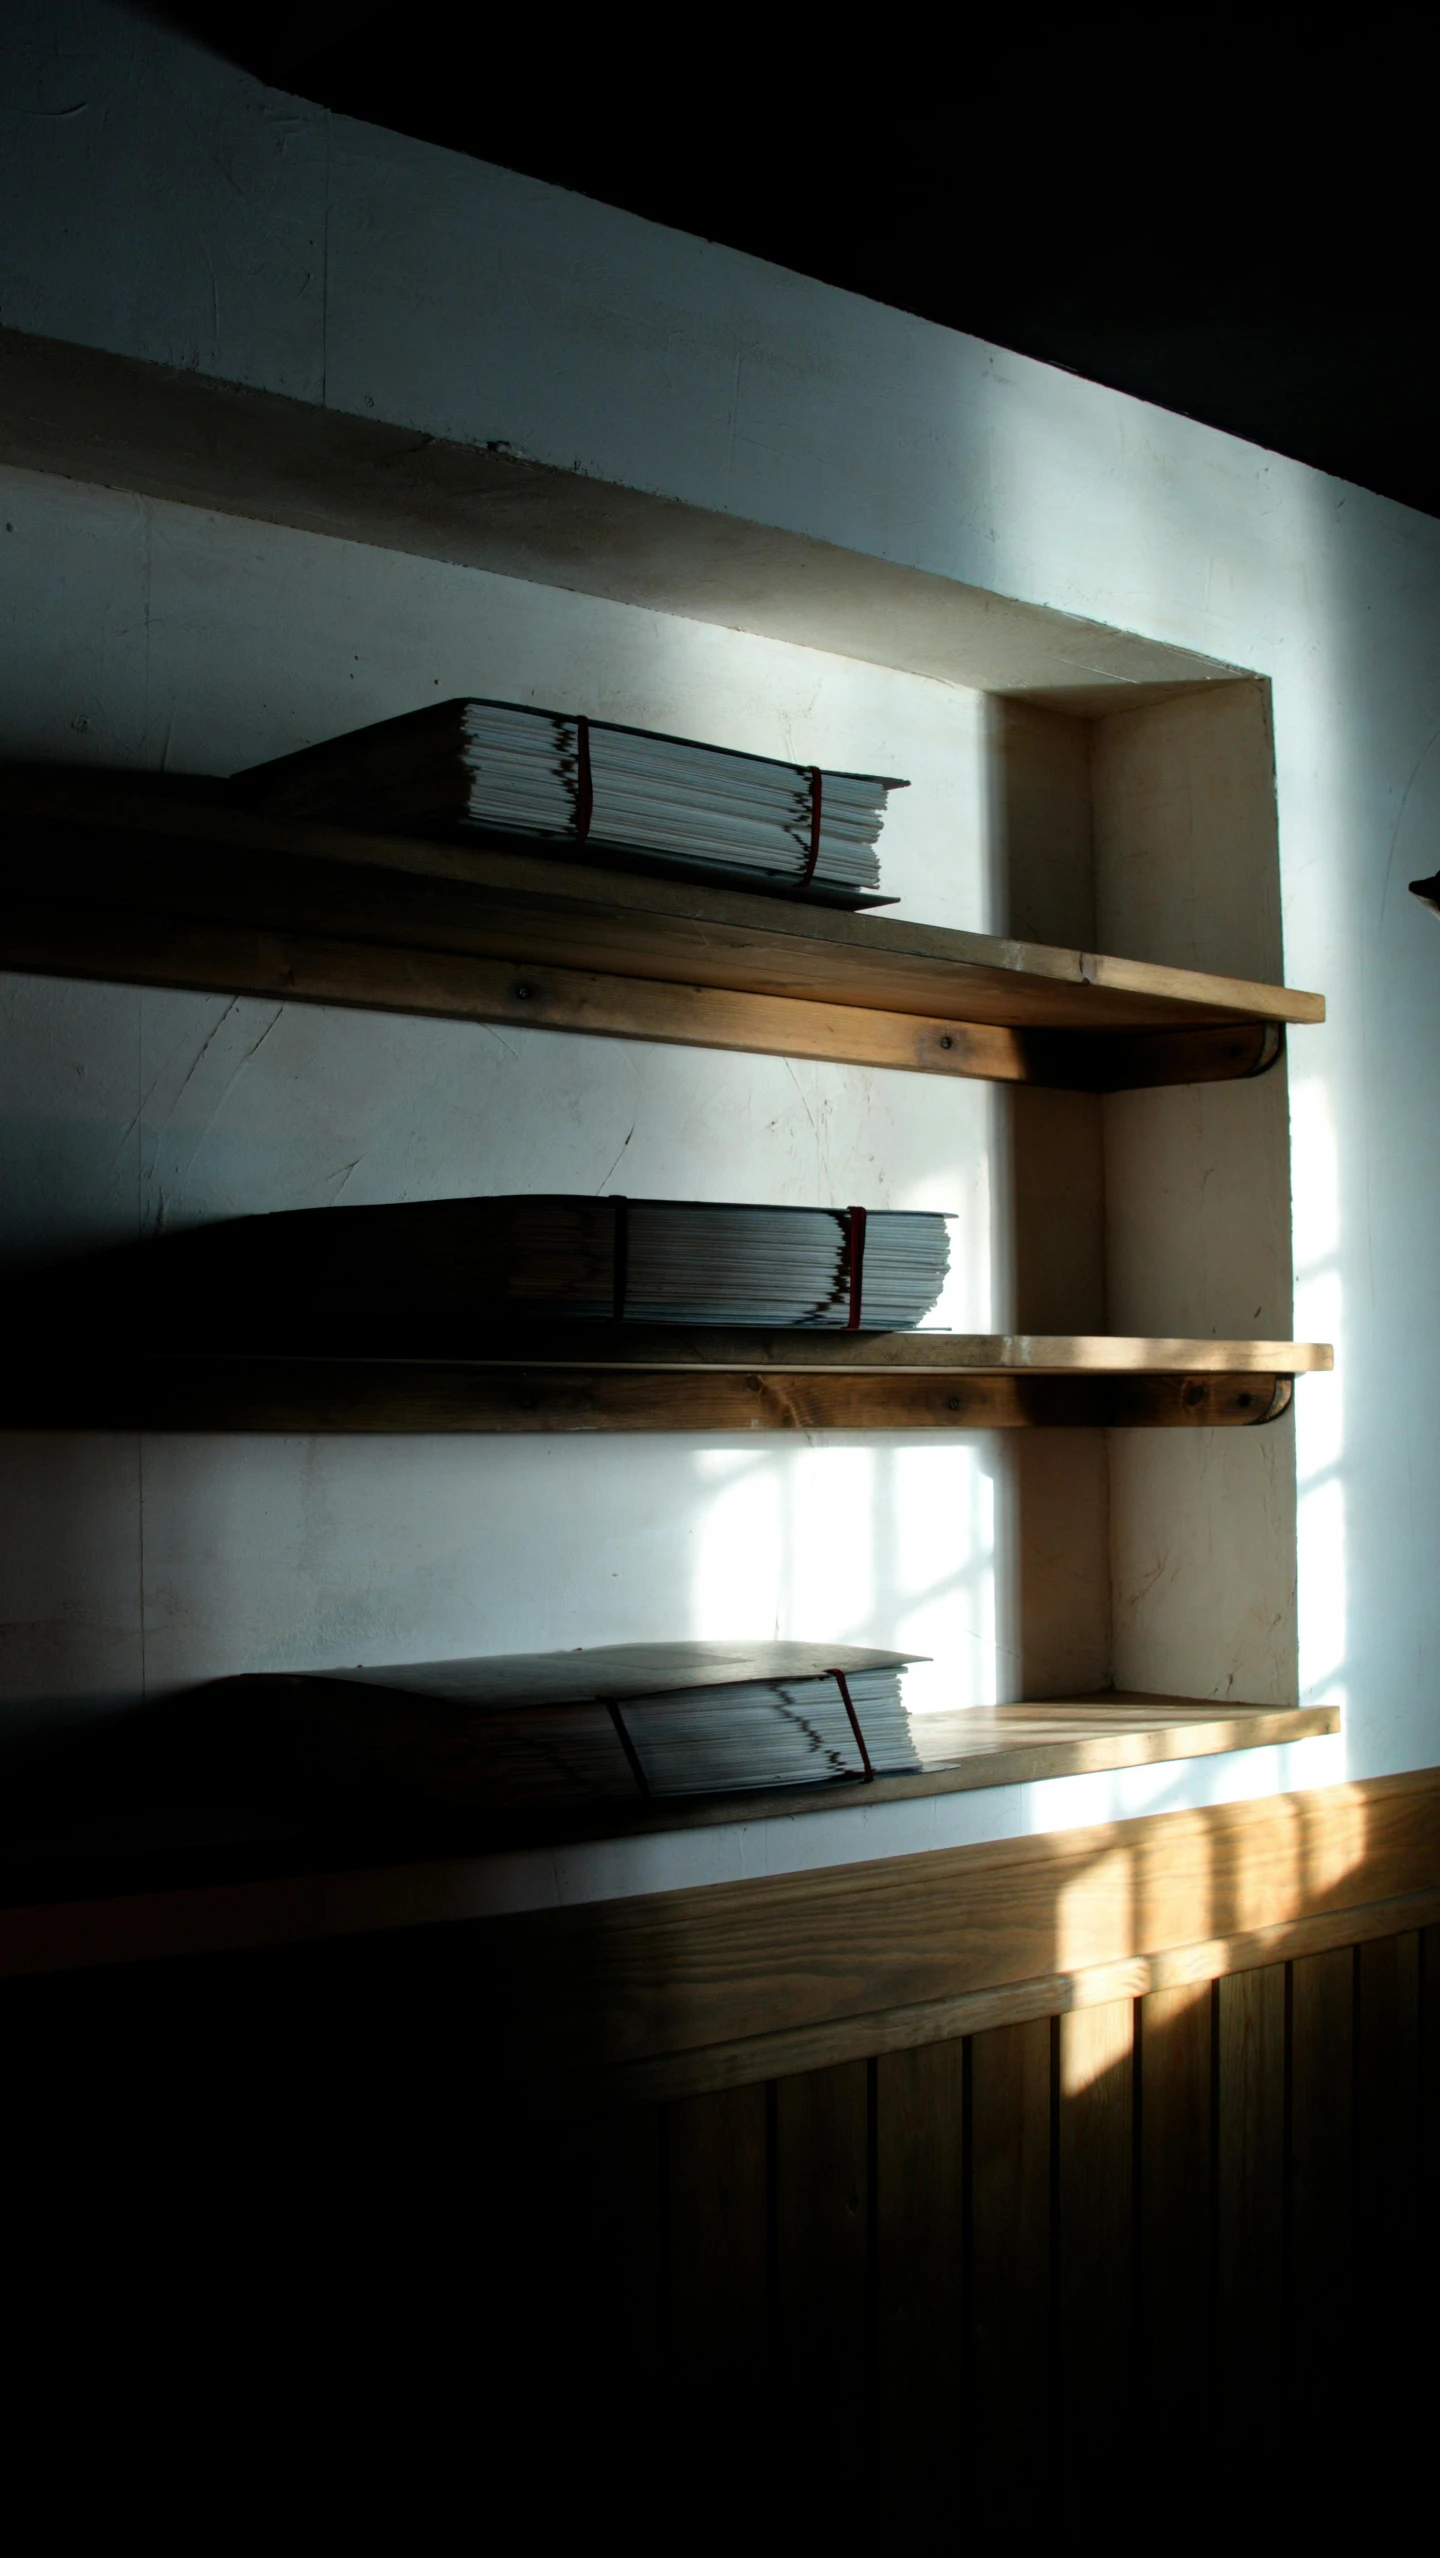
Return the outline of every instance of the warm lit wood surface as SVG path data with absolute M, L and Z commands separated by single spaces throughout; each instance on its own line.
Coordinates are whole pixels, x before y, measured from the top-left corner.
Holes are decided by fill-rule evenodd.
M 534 857 L 281 823 L 210 796 L 163 790 L 134 777 L 17 770 L 0 776 L 0 809 L 6 817 L 0 966 L 516 1023 L 1094 1089 L 1254 1074 L 1275 1056 L 1277 1026 L 1323 1019 L 1321 997 L 1244 981 Z
M 1334 1352 L 1328 1343 L 1105 1335 L 973 1335 L 939 1331 L 867 1332 L 863 1331 L 660 1326 L 626 1323 L 556 1322 L 545 1326 L 518 1324 L 493 1334 L 475 1356 L 488 1367 L 607 1368 L 664 1372 L 713 1371 L 869 1374 L 1073 1376 L 1297 1375 L 1332 1369 Z
M 841 2053 L 765 2037 L 775 2075 L 711 2092 L 668 2093 L 658 2070 L 631 2072 L 632 2101 L 537 2126 L 543 2195 L 607 2190 L 602 2295 L 622 2318 L 641 2273 L 635 2335 L 660 2334 L 682 2405 L 698 2378 L 769 2407 L 778 2376 L 788 2404 L 833 2410 L 839 2381 L 868 2429 L 936 2422 L 1002 2485 L 1008 2513 L 1048 2475 L 1072 2512 L 1077 2485 L 1104 2493 L 1119 2391 L 1157 2437 L 1156 2483 L 1172 2492 L 1175 2404 L 1210 2425 L 1206 2470 L 1230 2480 L 1274 2475 L 1274 2404 L 1255 2411 L 1236 2373 L 1277 2371 L 1280 2404 L 1304 2416 L 1325 2349 L 1353 2354 L 1356 2334 L 1380 2338 L 1374 2405 L 1354 2420 L 1383 2454 L 1402 2408 L 1422 2427 L 1433 2399 L 1434 2349 L 1426 2312 L 1440 2035 L 1440 1926 L 1422 1917 L 1437 1891 L 1318 1909 L 1359 1844 L 1355 1815 L 1376 1809 L 1375 1789 L 1355 1787 L 1274 1807 L 1309 1875 L 1308 1916 L 1182 1950 L 1193 1977 L 1154 1985 L 1176 1955 L 1051 1977 L 1029 2008 L 999 1990 L 929 2011 L 928 2038 Z M 1229 1871 L 1242 1889 L 1275 1906 L 1277 1828 Z M 1090 1875 L 1107 1871 L 1153 1823 L 1089 1834 Z M 1056 1922 L 1077 1905 L 1088 1869 L 1064 1859 L 1054 1869 Z M 1347 1887 L 1362 1895 L 1380 1870 L 1362 1850 Z M 561 2287 L 585 2220 L 567 2219 Z M 724 2313 L 718 2357 L 711 2346 L 710 2296 Z M 1319 2488 L 1333 2497 L 1338 2463 L 1328 2456 Z M 683 2268 L 683 2320 L 671 2267 Z
M 903 2442 L 931 2416 L 1006 2515 L 1075 2511 L 1113 2486 L 1116 2402 L 1141 2423 L 1126 2479 L 1174 2507 L 1177 2404 L 1203 2433 L 1202 2479 L 1219 2522 L 1298 2496 L 1275 2444 L 1277 2415 L 1308 2424 L 1328 2347 L 1359 2360 L 1339 2444 L 1311 2466 L 1327 2507 L 1427 2429 L 1435 2396 L 1430 2284 L 1440 2028 L 1440 1924 L 1420 1916 L 1436 1889 L 1365 1901 L 1405 1860 L 1379 1789 L 1365 1785 L 1281 1800 L 1192 1916 L 1253 1915 L 1298 1892 L 1300 1915 L 1282 1924 L 876 2016 L 869 2045 L 826 2058 L 817 2038 L 758 2033 L 773 2075 L 666 2087 L 651 2063 L 629 2074 L 629 2101 L 545 2113 L 497 2035 L 487 1931 L 442 1928 L 355 1946 L 5 1986 L 7 2053 L 21 2089 L 9 2136 L 51 2281 L 56 2229 L 84 2237 L 83 2275 L 122 2227 L 130 2279 L 152 2280 L 156 2229 L 189 2231 L 214 2190 L 243 2215 L 229 2265 L 308 2263 L 318 2229 L 363 2342 L 377 2278 L 375 2230 L 406 2262 L 445 2263 L 512 2340 L 522 2397 L 561 2334 L 616 2443 L 642 2384 L 671 2441 L 742 2461 L 756 2438 L 768 2485 L 775 2410 L 865 2444 Z M 1018 1845 L 1049 1860 L 1051 1938 L 1123 1895 L 1126 1857 L 1142 1916 L 1146 1870 L 1175 1850 L 1189 1871 L 1217 1816 L 1189 1813 Z M 992 1972 L 1037 1950 L 1023 1928 L 1006 1931 L 983 1850 L 949 1873 L 949 1897 L 992 1925 Z M 765 1962 L 754 1980 L 757 2027 L 814 1974 L 813 1945 L 792 1936 L 789 1975 Z M 126 2089 L 96 2148 L 95 2090 Z M 589 1914 L 626 1959 L 624 1908 Z M 1412 1835 L 1408 1850 L 1434 1875 L 1434 1840 Z M 682 1981 L 696 1968 L 685 1926 L 676 1939 Z
M 483 1918 L 478 1932 L 521 2005 L 544 2066 L 657 2077 L 666 2092 L 736 2083 L 858 2052 L 909 2047 L 995 2022 L 1188 1983 L 1406 1925 L 1440 1917 L 1440 1778 L 1434 1772 L 1081 1831 L 500 1920 Z M 37 1972 L 469 1922 L 489 1906 L 484 1862 L 453 1859 L 13 1909 L 0 1914 L 0 1973 Z
M 714 2085 L 941 2038 L 946 2032 L 1169 1988 L 1428 1923 L 1440 1916 L 1440 1774 L 1431 1772 L 909 1858 L 489 1923 L 496 1983 L 510 1982 L 530 2067 L 662 2092 L 713 2075 Z
M 1068 1702 L 975 1709 L 926 1719 L 931 1747 L 953 1761 L 920 1774 L 662 1803 L 607 1804 L 504 1820 L 479 1834 L 485 1854 L 436 1856 L 424 1861 L 134 1892 L 0 1912 L 0 1974 L 347 1936 L 469 1920 L 487 1906 L 487 1854 L 536 1846 L 548 1848 L 775 1820 L 804 1819 L 858 1805 L 914 1800 L 974 1789 L 1289 1743 L 1337 1729 L 1338 1709 L 1221 1706 L 1109 1694 Z M 286 1682 L 273 1675 L 231 1686 L 283 1693 Z M 849 1666 L 848 1647 L 838 1647 L 837 1661 Z

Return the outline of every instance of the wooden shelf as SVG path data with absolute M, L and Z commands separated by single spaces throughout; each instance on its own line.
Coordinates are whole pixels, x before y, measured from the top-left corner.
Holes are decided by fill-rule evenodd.
M 305 1942 L 482 1917 L 505 1905 L 491 1884 L 487 1857 L 541 1844 L 540 1832 L 514 1826 L 476 1851 L 262 1874 L 155 1884 L 0 1908 L 0 1977 Z M 1338 1709 L 1261 1707 L 1109 1694 L 1082 1700 L 972 1710 L 944 1719 L 960 1733 L 958 1763 L 923 1775 L 670 1804 L 579 1816 L 564 1833 L 547 1823 L 543 1842 L 597 1840 L 816 1814 L 843 1808 L 1289 1743 L 1339 1728 Z
M 269 819 L 238 804 L 226 786 L 54 768 L 0 772 L 6 846 L 0 881 L 0 966 L 16 970 L 418 1014 L 1097 1091 L 1256 1075 L 1279 1056 L 1285 1026 L 1323 1020 L 1323 998 L 1284 988 L 1013 941 L 495 849 L 369 836 Z
M 973 1429 L 1027 1427 L 1250 1427 L 1276 1418 L 1289 1406 L 1294 1376 L 1330 1367 L 1329 1348 L 1316 1344 L 903 1334 L 691 1333 L 572 1324 L 501 1345 L 486 1359 L 89 1356 L 61 1353 L 16 1364 L 0 1392 L 0 1426 L 33 1429 L 127 1428 L 230 1431 L 563 1433 L 568 1432 Z
M 850 1332 L 840 1329 L 788 1329 L 567 1321 L 506 1329 L 481 1354 L 486 1367 L 592 1368 L 670 1373 L 744 1371 L 893 1376 L 910 1373 L 930 1377 L 1180 1377 L 1281 1372 L 1288 1377 L 1333 1369 L 1333 1350 L 1326 1344 L 1285 1341 L 1103 1335 L 971 1335 L 944 1331 Z

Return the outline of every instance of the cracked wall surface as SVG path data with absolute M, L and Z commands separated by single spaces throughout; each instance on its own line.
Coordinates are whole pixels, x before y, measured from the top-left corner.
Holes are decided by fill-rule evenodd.
M 1335 1378 L 1296 1396 L 1294 1641 L 1303 1696 L 1340 1699 L 1347 1724 L 1337 1743 L 991 1797 L 953 1799 L 948 1837 L 1440 1761 L 1440 1366 L 1429 1302 L 1440 1246 L 1432 1112 L 1438 1032 L 1436 924 L 1405 893 L 1440 837 L 1440 527 L 1404 509 L 1094 385 L 504 172 L 373 131 L 274 93 L 107 0 L 16 5 L 0 46 L 0 328 L 375 422 L 396 453 L 526 457 L 600 496 L 564 538 L 640 542 L 626 491 L 737 534 L 709 621 L 665 608 L 663 562 L 648 607 L 561 592 L 34 471 L 6 483 L 4 697 L 7 751 L 176 769 L 225 770 L 490 673 L 493 688 L 726 741 L 915 773 L 896 819 L 895 871 L 915 912 L 978 924 L 995 896 L 992 742 L 972 692 L 862 664 L 873 601 L 901 571 L 926 579 L 928 629 L 943 630 L 952 586 L 968 649 L 1044 607 L 1111 688 L 1152 662 L 1245 671 L 1265 680 L 1278 812 L 1279 901 L 1267 890 L 1247 917 L 1293 983 L 1323 990 L 1330 1018 L 1289 1044 L 1292 1237 L 1165 1168 L 1250 1149 L 1266 1201 L 1284 1134 L 1235 1094 L 1130 1097 L 1105 1128 L 1107 1194 L 1169 1198 L 1134 1253 L 1110 1240 L 1107 1320 L 1144 1283 L 1196 1314 L 1196 1329 L 1249 1328 L 1255 1305 L 1282 1302 L 1293 1241 L 1294 1325 L 1338 1346 Z M 531 1453 L 528 1475 L 397 1444 L 373 1451 L 37 1442 L 6 1495 L 12 1693 L 104 1693 L 187 1674 L 239 1590 L 233 1622 L 280 1653 L 288 1644 L 451 1642 L 479 1586 L 534 1595 L 523 1640 L 590 1638 L 679 1586 L 718 1605 L 729 1574 L 750 1575 L 757 1608 L 818 1608 L 828 1572 L 854 1592 L 868 1626 L 942 1589 L 947 1640 L 1004 1663 L 1004 1595 L 990 1621 L 955 1557 L 995 1550 L 1013 1488 L 978 1448 L 953 1480 L 929 1449 L 796 1451 L 753 1493 L 740 1466 L 703 1477 L 662 1451 L 643 1493 L 606 1474 L 600 1452 Z M 404 1179 L 432 1195 L 476 1161 L 482 1119 L 487 1177 L 797 1195 L 886 1180 L 892 1197 L 962 1182 L 976 1272 L 987 1262 L 998 1180 L 994 1119 L 980 1093 L 931 1095 L 913 1079 L 16 983 L 5 990 L 7 1251 L 16 1257 L 229 1207 L 394 1194 Z M 1182 1581 L 1151 1468 L 1186 1465 L 1213 1526 L 1208 1571 L 1237 1589 L 1254 1558 L 1245 1505 L 1201 1442 L 1130 1447 L 1132 1545 L 1117 1551 L 1117 1637 L 1135 1670 Z M 1230 880 L 1192 877 L 1185 902 L 1159 912 L 1150 827 L 1190 821 L 1156 797 L 1143 825 L 1118 829 L 1095 930 L 1148 955 L 1192 960 L 1247 918 Z M 867 569 L 846 593 L 847 658 L 801 644 L 812 553 L 783 550 L 795 620 L 781 642 L 745 636 L 751 543 L 783 535 L 840 548 Z M 819 1862 L 940 1837 L 932 1808 L 817 1819 L 803 1853 Z M 1287 1601 L 1259 1604 L 1236 1675 L 1284 1651 Z M 1218 782 L 1196 837 L 1243 850 L 1243 811 L 1227 816 Z M 1106 721 L 1132 813 L 1146 803 L 1123 717 Z M 298 1556 L 315 1594 L 312 1615 L 288 1617 L 273 1593 Z M 867 1465 L 889 1526 L 849 1545 Z M 685 1523 L 714 1522 L 698 1562 Z

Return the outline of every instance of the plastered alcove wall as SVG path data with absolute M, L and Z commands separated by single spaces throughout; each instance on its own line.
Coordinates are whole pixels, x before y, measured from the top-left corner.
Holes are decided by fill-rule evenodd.
M 1284 1428 L 1252 1441 L 1133 1434 L 790 1443 L 110 1439 L 7 1442 L 7 1690 L 33 1714 L 245 1669 L 738 1630 L 882 1641 L 935 1653 L 946 1693 L 980 1701 L 1111 1685 L 1202 1695 L 1291 1696 L 1295 1669 L 1274 1634 L 1294 1579 Z M 1095 1100 L 749 1058 L 15 978 L 4 991 L 4 1257 L 12 1264 L 205 1218 L 276 1208 L 532 1186 L 942 1207 L 957 1212 L 956 1324 L 972 1328 L 1286 1331 L 1279 1278 L 1256 1285 L 1257 1165 L 1284 1261 L 1284 1079 L 1240 1091 Z M 1015 930 L 1084 947 L 1106 938 L 1147 954 L 1278 975 L 1278 954 L 1230 925 L 1235 899 L 1273 903 L 1273 819 L 1259 687 L 1242 683 L 1094 721 L 543 586 L 16 471 L 5 476 L 5 752 L 221 772 L 456 689 L 510 693 L 830 763 L 873 765 L 911 777 L 886 830 L 886 872 L 905 912 Z M 1224 767 L 1236 806 L 1202 807 L 1204 775 Z M 1194 864 L 1213 890 L 1196 943 Z
M 1052 617 L 1046 696 L 1104 718 L 1103 690 L 1228 669 L 1272 686 L 1287 977 L 1326 994 L 1328 1022 L 1291 1042 L 1297 1331 L 1336 1341 L 1337 1371 L 1296 1394 L 1302 1694 L 1344 1702 L 1344 1734 L 1291 1749 L 966 1798 L 895 1821 L 860 1812 L 716 1834 L 712 1876 L 786 1859 L 824 1861 L 1436 1763 L 1440 1747 L 1433 1664 L 1440 1635 L 1440 1374 L 1429 1311 L 1440 1230 L 1434 1163 L 1437 931 L 1404 882 L 1435 867 L 1440 820 L 1440 529 L 1425 518 L 1177 416 L 747 258 L 276 95 L 158 23 L 102 0 L 40 0 L 7 16 L 0 47 L 8 146 L 0 173 L 0 425 L 10 459 L 118 492 L 41 566 L 41 610 L 17 601 L 8 713 L 19 735 L 40 700 L 51 751 L 195 761 L 194 704 L 219 733 L 227 695 L 206 629 L 172 619 L 176 548 L 125 489 L 245 516 L 260 530 L 236 588 L 192 546 L 194 596 L 252 594 L 250 646 L 304 729 L 333 705 L 318 667 L 276 638 L 265 525 L 285 522 L 640 606 L 1014 696 L 1036 683 L 1029 616 Z M 473 1474 L 435 1495 L 453 1564 L 400 1531 L 413 1452 L 396 1447 L 369 1486 L 360 1605 L 337 1575 L 320 1631 L 401 1638 L 425 1601 L 450 1635 L 467 1622 Z M 137 1165 L 183 1164 L 245 1021 L 236 1013 L 197 1066 L 177 1039 L 154 1091 L 169 1133 L 141 1110 L 136 1047 L 168 1013 L 134 1007 L 113 1120 L 58 1082 L 54 1163 L 91 1148 L 84 1197 L 137 1196 Z M 93 1449 L 63 1503 L 11 1505 L 11 1656 L 47 1662 L 50 1695 L 76 1670 L 80 1603 L 46 1537 L 87 1538 L 115 1475 L 151 1465 L 152 1450 Z M 278 1463 L 253 1449 L 188 1507 L 197 1572 L 247 1594 L 248 1630 L 280 1647 L 296 1629 L 266 1602 L 266 1555 L 285 1573 L 307 1526 Z M 548 1604 L 557 1629 L 624 1587 L 618 1554 L 586 1580 L 583 1549 L 629 1527 L 572 1464 L 550 1509 Z M 95 1678 L 110 1678 L 117 1628 L 137 1659 L 135 1513 L 84 1585 Z M 392 1110 L 437 1182 L 445 1165 L 388 1028 L 372 1026 L 346 1054 Z M 916 1474 L 904 1496 L 915 1579 L 957 1606 L 938 1542 L 949 1511 Z M 271 1158 L 309 1176 L 345 1082 L 317 1052 L 311 1110 Z M 366 681 L 377 623 L 309 567 L 289 596 L 328 636 L 358 621 Z M 260 1151 L 260 1108 L 221 1110 L 194 1168 Z M 25 1229 L 66 1223 L 69 1180 L 24 1173 Z M 797 1505 L 843 1570 L 857 1501 Z M 647 1568 L 688 1590 L 690 1567 L 670 1522 L 650 1522 Z M 385 612 L 422 649 L 433 589 L 392 585 Z M 144 1637 L 158 1678 L 183 1652 L 161 1608 Z M 167 684 L 168 629 L 185 628 L 196 683 Z M 973 1496 L 1003 1526 L 1005 1478 L 976 1471 Z M 278 1069 L 288 1031 L 274 1030 L 237 1087 Z M 320 1494 L 342 1460 L 318 1448 L 304 1460 Z M 721 1077 L 720 1143 L 743 1122 Z M 502 1539 L 525 1513 L 489 1490 Z M 611 1864 L 583 1889 L 642 1888 Z M 429 1077 L 453 1122 L 464 1086 Z M 776 1538 L 748 1550 L 761 1584 Z
M 1134 1432 L 1038 1434 L 1011 1452 L 1010 1599 L 1025 1694 L 1054 1697 L 1112 1684 L 1127 1691 L 1293 1702 L 1298 1687 L 1293 1424 L 1288 1416 L 1256 1434 Z M 1273 748 L 1266 686 L 1242 680 L 1084 721 L 1023 701 L 992 704 L 992 786 L 1009 928 L 1020 935 L 1271 981 L 1283 976 Z M 1009 1213 L 1003 1251 L 1010 1313 L 1018 1330 L 1287 1337 L 1292 1309 L 1287 1078 L 1283 1061 L 1255 1082 L 1097 1097 L 1022 1091 L 1006 1096 Z
M 34 1717 L 239 1670 L 747 1631 L 874 1639 L 937 1655 L 954 1690 L 982 1701 L 1015 1677 L 995 1600 L 996 1449 L 988 1438 L 722 1442 L 659 1436 L 641 1439 L 10 1438 L 3 1441 L 5 1677 L 10 1700 Z M 944 1208 L 957 1214 L 956 1321 L 990 1328 L 995 1108 L 989 1088 L 852 1068 L 14 977 L 0 994 L 0 1248 L 10 1266 L 203 1219 L 292 1207 L 536 1188 Z M 31 473 L 3 474 L 0 752 L 221 774 L 346 727 L 466 690 L 566 704 L 727 744 L 907 775 L 886 840 L 887 869 L 906 906 L 942 920 L 984 925 L 990 901 L 985 703 L 972 691 L 530 583 Z

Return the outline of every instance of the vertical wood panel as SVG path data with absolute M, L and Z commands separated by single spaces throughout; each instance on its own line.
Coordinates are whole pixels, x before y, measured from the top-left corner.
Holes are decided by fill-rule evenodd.
M 1419 1950 L 1419 2022 L 1420 2168 L 1419 2172 L 1421 2253 L 1425 2280 L 1431 2288 L 1440 2278 L 1440 1925 L 1421 1931 Z
M 886 2055 L 876 2067 L 876 2182 L 877 2382 L 883 2443 L 899 2451 L 911 2426 L 923 2426 L 935 2457 L 958 2448 L 963 2425 L 965 2152 L 964 2045 L 958 2040 Z
M 1419 1932 L 1419 2023 L 1418 2027 L 1421 2091 L 1421 2135 L 1427 2172 L 1440 2158 L 1440 1924 Z
M 1057 2124 L 1057 2288 L 1061 2426 L 1076 2454 L 1112 2441 L 1103 2414 L 1130 2388 L 1133 2290 L 1134 2002 L 1126 1999 L 1061 2015 L 1058 2034 L 1059 2096 Z
M 983 2463 L 1019 2456 L 1033 2441 L 1049 2404 L 1051 2341 L 1051 2223 L 1052 2153 L 1050 2025 L 1044 2020 L 994 2029 L 974 2036 L 971 2045 L 971 2268 L 972 2336 L 969 2393 L 975 2455 Z
M 548 2230 L 555 2321 L 564 2323 L 574 2353 L 591 2358 L 598 2386 L 618 2385 L 625 2359 L 638 2370 L 653 2371 L 663 2345 L 665 2328 L 663 2191 L 664 2153 L 660 2108 L 637 2104 L 557 2127 L 544 2145 L 549 2201 Z
M 869 2390 L 869 2063 L 857 2061 L 781 2080 L 775 2086 L 775 2277 L 779 2350 L 790 2389 L 824 2391 L 832 2405 L 863 2407 Z
M 1408 2335 L 1416 2237 L 1416 2181 L 1419 2104 L 1419 1937 L 1411 1934 L 1376 1940 L 1358 1948 L 1355 2140 L 1357 2289 L 1363 2316 L 1388 2334 L 1392 2350 L 1407 2359 L 1401 2331 Z
M 1308 2404 L 1315 2373 L 1369 2340 L 1379 2396 L 1353 2400 L 1356 2424 L 1421 2417 L 1432 2364 L 1428 2272 L 1440 2127 L 1440 1928 L 1109 2005 L 657 2108 L 640 2104 L 540 2135 L 526 2171 L 549 2202 L 531 2270 L 577 2351 L 595 2356 L 601 2396 L 667 2349 L 680 2418 L 695 2421 L 694 2376 L 717 2380 L 699 2431 L 714 2448 L 733 2387 L 849 2411 L 889 2453 L 922 2434 L 937 2461 L 960 2452 L 983 2472 L 1040 2459 L 1036 2436 L 1097 2456 L 1138 2362 L 1147 2414 L 1202 2413 L 1213 2370 L 1228 2420 L 1214 2453 L 1238 2478 L 1262 2444 L 1246 2439 L 1236 2386 L 1288 2371 Z
M 1279 2369 L 1284 2347 L 1283 2282 L 1284 2267 L 1286 1967 L 1276 1965 L 1234 1975 L 1218 1982 L 1217 2123 L 1217 2373 L 1222 2385 Z
M 677 2101 L 667 2109 L 670 2341 L 678 2370 L 712 2381 L 758 2382 L 765 2369 L 768 2325 L 768 2230 L 766 2095 L 762 2084 Z
M 1152 2418 L 1171 2414 L 1178 2403 L 1200 2418 L 1207 2404 L 1212 2338 L 1212 1992 L 1206 1983 L 1150 1994 L 1139 2003 L 1141 2328 L 1140 2369 L 1143 2402 Z
M 1292 1966 L 1289 2243 L 1290 2376 L 1296 2405 L 1307 2403 L 1314 2372 L 1342 2358 L 1353 2310 L 1354 1952 L 1346 1948 L 1296 1960 Z

